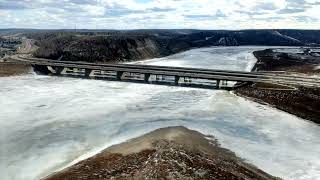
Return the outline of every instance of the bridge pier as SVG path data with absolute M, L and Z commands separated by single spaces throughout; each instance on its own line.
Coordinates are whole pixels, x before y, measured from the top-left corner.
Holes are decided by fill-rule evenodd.
M 217 80 L 216 83 L 216 89 L 219 89 L 220 87 L 220 80 Z
M 53 67 L 53 68 L 56 72 L 56 74 L 60 75 L 64 68 L 65 67 Z
M 227 80 L 223 80 L 222 83 L 225 87 L 226 86 L 228 85 L 228 81 Z
M 184 81 L 184 83 L 188 83 L 188 84 L 192 82 L 192 80 L 188 77 L 183 77 Z
M 175 85 L 178 85 L 179 83 L 180 77 L 178 76 L 173 77 L 175 78 L 174 81 Z
M 149 82 L 150 74 L 144 74 L 144 82 L 148 83 Z
M 119 82 L 122 78 L 122 76 L 124 72 L 120 71 L 116 71 L 116 80 L 119 80 Z
M 85 69 L 85 77 L 88 77 L 86 78 L 90 77 L 90 73 L 91 75 L 92 70 L 88 69 Z
M 32 65 L 32 66 L 34 70 L 37 74 L 42 74 L 47 75 L 51 73 L 51 72 L 48 68 L 48 66 L 44 65 Z

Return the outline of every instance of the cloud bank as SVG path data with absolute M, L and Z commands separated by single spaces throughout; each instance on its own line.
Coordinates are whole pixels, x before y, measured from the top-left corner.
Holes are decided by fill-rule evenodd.
M 268 29 L 275 28 L 290 29 L 294 28 L 301 29 L 320 29 L 320 0 L 212 0 L 0 0 L 0 28 L 34 28 L 67 29 L 73 28 L 90 29 L 120 29 L 179 28 L 206 29 Z

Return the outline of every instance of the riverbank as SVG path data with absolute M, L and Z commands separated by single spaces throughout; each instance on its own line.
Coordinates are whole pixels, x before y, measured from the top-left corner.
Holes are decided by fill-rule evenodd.
M 305 119 L 310 120 L 316 123 L 320 123 L 320 100 L 320 92 L 319 88 L 301 87 L 297 86 L 295 90 L 286 89 L 286 90 L 279 89 L 278 87 L 270 87 L 266 88 L 259 85 L 255 84 L 252 86 L 245 87 L 235 90 L 236 95 L 244 96 L 259 102 L 267 103 L 279 109 L 298 116 Z M 319 64 L 320 61 L 318 56 L 311 55 L 312 53 L 308 54 L 298 53 L 287 53 L 275 51 L 270 50 L 255 51 L 254 55 L 258 60 L 254 67 L 254 71 L 285 71 L 292 74 L 302 73 L 306 75 L 316 76 L 320 74 Z M 0 62 L 0 76 L 5 76 L 25 74 L 26 73 L 31 72 L 31 67 L 22 63 L 14 62 Z
M 114 31 L 100 31 L 91 32 L 88 30 L 76 32 L 58 31 L 46 31 L 35 33 L 25 33 L 28 38 L 36 40 L 36 45 L 40 47 L 32 54 L 36 57 L 50 59 L 61 59 L 67 61 L 82 61 L 99 63 L 121 62 L 125 62 L 164 57 L 195 48 L 218 46 L 248 46 L 252 45 L 265 46 L 306 46 L 319 44 L 318 31 L 309 31 L 267 30 L 255 30 L 233 31 L 187 30 L 157 30 L 152 29 L 148 30 Z M 313 39 L 308 38 L 312 34 Z
M 0 78 L 1 110 L 0 118 L 5 119 L 1 122 L 0 131 L 5 133 L 1 143 L 5 150 L 2 156 L 4 160 L 0 164 L 3 168 L 2 179 L 19 180 L 30 180 L 39 179 L 63 167 L 68 167 L 73 162 L 95 154 L 105 148 L 163 127 L 178 126 L 184 126 L 216 137 L 223 146 L 256 166 L 273 175 L 286 179 L 317 179 L 320 155 L 319 151 L 320 147 L 320 126 L 284 112 L 268 106 L 264 106 L 226 92 L 201 89 L 179 88 L 130 83 L 98 81 L 73 78 L 26 75 L 17 77 Z M 155 61 L 169 66 L 202 67 L 206 68 L 231 69 L 243 71 L 249 70 L 257 59 L 251 54 L 255 50 L 262 50 L 268 47 L 212 47 L 214 48 L 197 49 L 171 57 L 160 59 Z M 152 65 L 152 61 L 146 63 Z
M 152 132 L 118 145 L 111 146 L 98 154 L 92 157 L 82 161 L 72 166 L 45 178 L 45 180 L 72 179 L 165 179 L 257 179 L 261 180 L 278 179 L 245 162 L 239 158 L 232 152 L 226 149 L 221 148 L 217 140 L 213 140 L 215 137 L 207 137 L 199 132 L 193 131 L 183 127 L 170 127 L 156 130 Z
M 320 87 L 306 87 L 298 85 L 296 86 L 297 90 L 284 90 L 274 89 L 271 87 L 265 88 L 256 83 L 250 86 L 240 88 L 234 91 L 237 95 L 244 96 L 259 102 L 266 103 L 279 109 L 302 118 L 312 121 L 320 125 Z M 253 69 L 255 71 L 285 71 L 285 73 L 298 75 L 300 74 L 312 76 L 320 76 L 320 70 L 317 68 L 320 63 L 320 57 L 309 55 L 311 54 L 276 52 L 275 50 L 267 49 L 269 50 L 255 51 L 254 54 L 258 60 Z
M 0 77 L 4 77 L 16 75 L 20 75 L 27 74 L 32 72 L 32 68 L 31 65 L 26 64 L 19 62 L 12 62 L 6 61 L 4 62 L 0 62 Z

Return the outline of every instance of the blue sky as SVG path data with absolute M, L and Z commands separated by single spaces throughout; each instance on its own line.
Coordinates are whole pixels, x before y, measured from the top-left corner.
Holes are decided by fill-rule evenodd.
M 300 29 L 320 29 L 320 0 L 0 0 L 0 28 L 49 28 L 54 29 L 71 28 L 98 29 L 123 29 L 178 28 L 207 29 L 269 29 L 280 28 L 291 29 L 295 28 Z
M 147 3 L 153 1 L 151 0 L 136 0 L 137 3 Z

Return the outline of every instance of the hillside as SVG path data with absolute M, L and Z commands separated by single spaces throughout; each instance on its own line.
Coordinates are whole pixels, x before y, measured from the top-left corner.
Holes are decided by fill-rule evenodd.
M 232 152 L 221 147 L 216 140 L 208 140 L 208 137 L 196 131 L 193 131 L 183 127 L 170 127 L 157 130 L 126 142 L 108 148 L 96 155 L 80 162 L 59 172 L 54 173 L 42 179 L 47 180 L 74 179 L 86 179 L 90 180 L 107 179 L 200 179 L 235 179 L 268 180 L 275 180 L 279 179 L 268 174 L 254 166 L 247 163 L 243 160 L 239 158 Z
M 240 95 L 250 98 L 259 102 L 265 102 L 279 109 L 316 123 L 320 125 L 320 87 L 305 87 L 300 84 L 295 85 L 296 89 L 294 90 L 278 90 L 273 86 L 269 86 L 261 83 L 259 84 L 255 84 L 237 89 L 235 92 Z M 318 49 L 314 49 L 308 53 L 286 52 L 282 52 L 276 49 L 266 49 L 268 50 L 256 51 L 253 53 L 258 60 L 252 71 L 281 71 L 290 74 L 302 77 L 306 75 L 318 77 L 320 70 L 318 67 L 320 64 L 320 57 L 318 54 Z
M 40 48 L 33 54 L 37 57 L 53 59 L 61 59 L 69 61 L 109 62 L 129 61 L 153 58 L 166 56 L 193 48 L 213 46 L 231 46 L 254 45 L 277 46 L 320 46 L 320 31 L 312 30 L 253 30 L 231 31 L 195 30 L 134 30 L 120 31 L 112 30 L 99 31 L 87 30 L 89 31 L 82 30 L 75 32 L 65 30 L 63 31 L 48 31 L 29 33 L 26 34 L 29 38 L 37 40 L 37 44 Z

